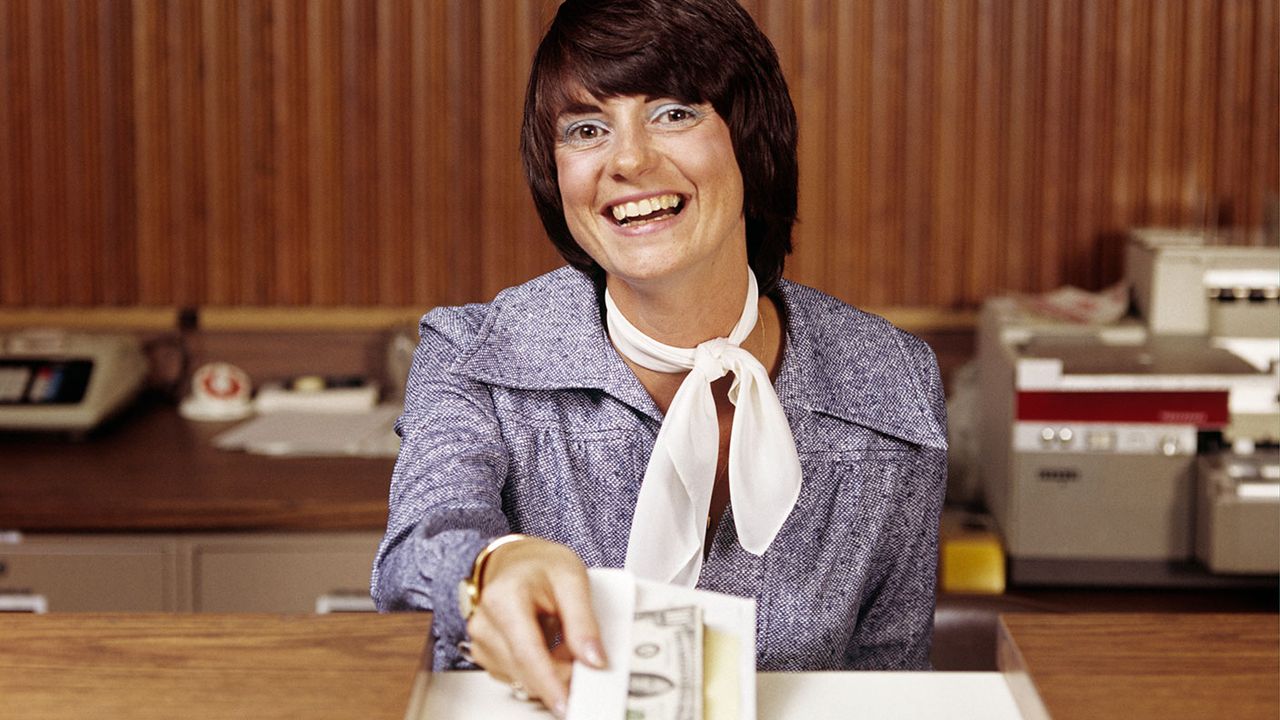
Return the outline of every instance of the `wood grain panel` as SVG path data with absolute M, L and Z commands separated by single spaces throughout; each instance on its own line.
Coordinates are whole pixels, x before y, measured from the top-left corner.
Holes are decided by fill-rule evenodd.
M 1058 720 L 1116 717 L 1157 720 L 1174 720 L 1218 717 L 1272 719 L 1280 708 L 1280 689 L 1275 681 L 1280 665 L 1276 639 L 1280 631 L 1275 614 L 1231 614 L 1070 613 L 1056 615 L 1002 614 L 999 631 L 999 665 L 1013 679 L 1015 696 L 1025 713 L 1031 687 L 1023 682 L 1029 676 L 1044 712 Z
M 0 691 L 6 699 L 6 717 L 18 719 L 62 720 L 84 716 L 84 708 L 93 707 L 93 717 L 146 720 L 179 716 L 193 720 L 234 717 L 274 718 L 365 718 L 372 720 L 403 717 L 408 705 L 430 626 L 430 614 L 332 614 L 320 616 L 245 614 L 63 614 L 0 617 L 0 630 L 7 640 L 0 652 Z
M 0 4 L 0 305 L 13 307 L 172 306 L 427 306 L 478 300 L 559 264 L 535 216 L 520 168 L 517 135 L 528 63 L 557 0 L 13 0 Z M 1270 0 L 1063 0 L 1051 4 L 998 0 L 745 0 L 745 6 L 775 43 L 800 116 L 801 196 L 789 276 L 865 306 L 968 309 L 995 292 L 1047 290 L 1066 282 L 1095 289 L 1120 279 L 1123 231 L 1133 225 L 1256 226 L 1280 189 L 1280 17 Z

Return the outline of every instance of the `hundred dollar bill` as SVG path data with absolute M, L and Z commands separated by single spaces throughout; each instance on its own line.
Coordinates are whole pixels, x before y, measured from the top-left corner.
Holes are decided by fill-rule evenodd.
M 633 624 L 626 720 L 703 720 L 703 630 L 702 609 L 697 606 L 682 606 L 636 612 Z

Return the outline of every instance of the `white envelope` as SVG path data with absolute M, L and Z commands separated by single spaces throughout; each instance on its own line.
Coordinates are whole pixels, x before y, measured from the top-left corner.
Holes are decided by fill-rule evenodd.
M 710 712 L 704 712 L 704 720 L 717 720 L 722 717 L 756 720 L 755 674 L 755 603 L 752 599 L 641 580 L 620 569 L 589 569 L 589 576 L 593 605 L 610 665 L 606 670 L 597 670 L 578 662 L 574 665 L 567 717 L 571 720 L 625 720 L 630 669 L 631 629 L 636 611 L 683 605 L 695 605 L 703 608 L 704 632 L 720 639 L 716 646 L 732 656 L 704 658 L 705 663 L 721 663 L 722 673 L 708 672 L 706 678 L 706 693 L 716 701 Z M 716 677 L 724 678 L 727 672 L 731 681 L 726 688 L 718 689 Z M 725 695 L 736 685 L 736 697 Z

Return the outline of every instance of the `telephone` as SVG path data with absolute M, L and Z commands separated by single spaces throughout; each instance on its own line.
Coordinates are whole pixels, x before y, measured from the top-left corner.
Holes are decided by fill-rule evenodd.
M 0 430 L 29 430 L 87 432 L 131 401 L 142 388 L 148 373 L 148 364 L 138 339 L 130 335 L 76 333 L 54 330 L 27 330 L 0 336 Z

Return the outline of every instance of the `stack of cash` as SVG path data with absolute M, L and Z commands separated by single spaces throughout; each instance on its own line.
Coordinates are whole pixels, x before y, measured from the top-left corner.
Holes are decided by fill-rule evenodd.
M 601 719 L 642 720 L 754 720 L 755 701 L 754 600 L 639 580 L 622 571 L 594 569 L 589 570 L 595 607 L 611 667 L 597 671 L 580 664 L 575 667 L 569 706 L 569 720 Z

